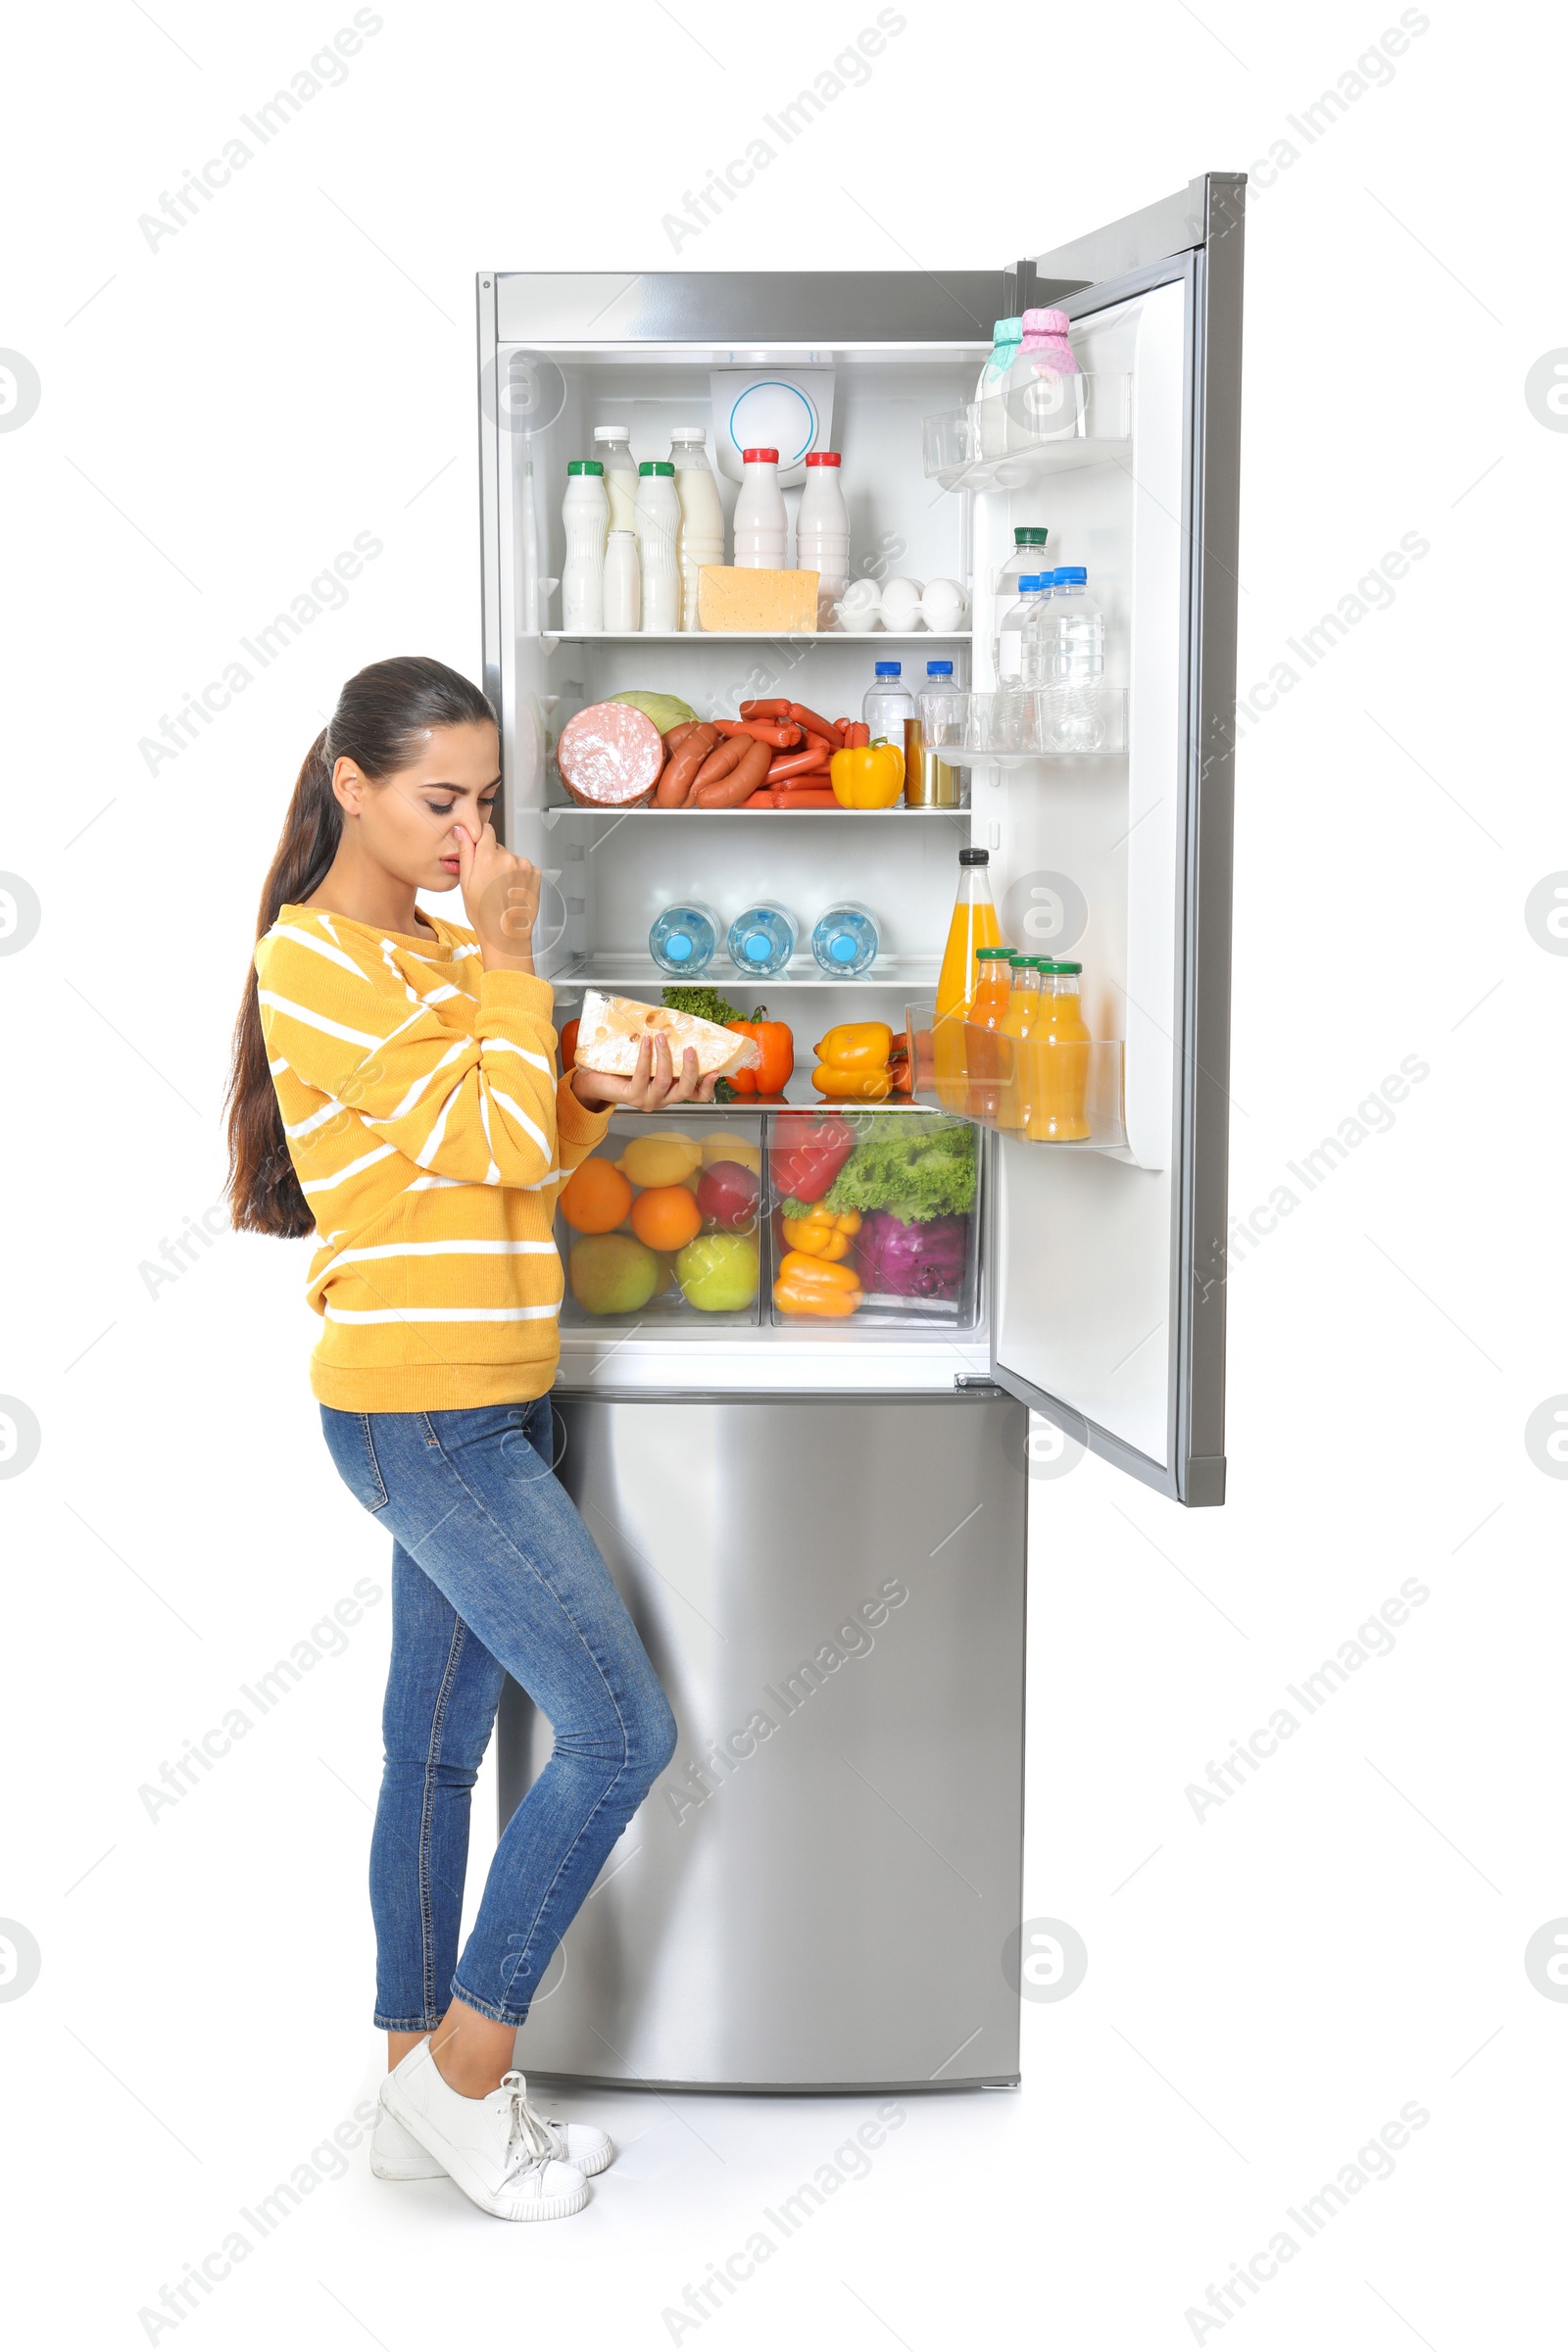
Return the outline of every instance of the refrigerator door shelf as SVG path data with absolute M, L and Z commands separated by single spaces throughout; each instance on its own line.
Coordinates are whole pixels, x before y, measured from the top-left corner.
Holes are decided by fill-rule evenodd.
M 1039 762 L 1124 755 L 1127 748 L 1127 689 L 1099 684 L 1004 689 L 989 693 L 956 694 L 946 699 L 955 707 L 946 739 L 926 745 L 945 765 L 956 766 L 985 760 L 1009 767 Z
M 995 397 L 923 419 L 922 429 L 924 472 L 948 490 L 1014 489 L 1055 473 L 1124 458 L 1131 454 L 1131 376 L 1122 372 L 1052 378 L 1061 400 L 1045 416 L 1029 391 Z
M 1050 1079 L 1030 1059 L 1026 1043 L 965 1022 L 952 1070 L 937 1071 L 933 1050 L 934 1006 L 928 1003 L 908 1005 L 906 1019 L 915 1044 L 916 1100 L 924 1106 L 963 1117 L 1013 1142 L 1064 1152 L 1106 1152 L 1126 1158 L 1128 1139 L 1123 1099 L 1125 1048 L 1123 1040 L 1095 1040 L 1085 1046 L 1058 1049 L 1071 1061 L 1065 1086 L 1081 1096 L 1087 1136 L 1058 1139 L 1040 1132 L 1042 1084 Z

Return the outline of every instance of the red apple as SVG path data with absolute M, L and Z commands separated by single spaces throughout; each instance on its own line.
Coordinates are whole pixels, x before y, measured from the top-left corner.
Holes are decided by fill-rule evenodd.
M 752 1231 L 756 1224 L 760 1183 L 757 1174 L 741 1163 L 721 1159 L 704 1171 L 697 1186 L 696 1202 L 705 1219 L 710 1220 L 722 1230 L 734 1232 Z

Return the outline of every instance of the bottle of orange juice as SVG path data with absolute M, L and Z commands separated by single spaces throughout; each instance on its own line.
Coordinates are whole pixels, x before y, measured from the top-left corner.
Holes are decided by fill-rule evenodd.
M 993 1119 L 997 1116 L 1004 1055 L 1010 1057 L 1011 1049 L 1000 1046 L 997 1037 L 1008 1005 L 1012 973 L 1012 951 L 998 947 L 982 947 L 975 952 L 976 986 L 967 1020 L 967 1105 L 970 1116 Z
M 1092 1130 L 1086 1113 L 1091 1035 L 1081 1016 L 1080 986 L 1082 963 L 1035 957 L 1040 973 L 1039 1009 L 1024 1049 L 1024 1083 L 1031 1110 L 1025 1134 L 1030 1142 L 1067 1142 L 1088 1139 Z
M 960 883 L 937 984 L 933 1045 L 934 1074 L 937 1091 L 945 1106 L 961 1113 L 967 1108 L 967 1066 L 963 1027 L 974 1002 L 977 950 L 1002 946 L 1001 928 L 991 895 L 988 873 L 989 854 L 985 849 L 965 849 L 959 853 Z
M 997 1116 L 998 1125 L 1006 1132 L 1028 1135 L 1032 1111 L 1025 1042 L 1032 1034 L 1040 1009 L 1040 959 L 1013 955 L 1008 1005 L 998 1035 L 1013 1042 L 1001 1048 L 1002 1066 Z

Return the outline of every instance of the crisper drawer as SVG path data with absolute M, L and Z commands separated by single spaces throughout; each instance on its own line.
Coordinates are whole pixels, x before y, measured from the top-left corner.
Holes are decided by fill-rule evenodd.
M 660 1329 L 757 1327 L 764 1295 L 763 1121 L 760 1115 L 696 1109 L 656 1116 L 616 1112 L 603 1141 L 571 1175 L 559 1198 L 557 1238 L 566 1278 L 561 1317 L 563 1328 L 603 1325 Z
M 768 1117 L 768 1183 L 771 1319 L 776 1327 L 834 1321 L 858 1328 L 957 1330 L 973 1328 L 978 1316 L 981 1154 L 976 1128 L 965 1119 L 886 1103 L 842 1110 L 776 1112 Z
M 981 1152 L 975 1125 L 907 1103 L 760 1110 L 720 1104 L 655 1115 L 616 1113 L 603 1142 L 562 1189 L 556 1234 L 566 1276 L 561 1319 L 564 1332 L 593 1328 L 657 1337 L 767 1328 L 830 1334 L 968 1332 L 978 1323 Z

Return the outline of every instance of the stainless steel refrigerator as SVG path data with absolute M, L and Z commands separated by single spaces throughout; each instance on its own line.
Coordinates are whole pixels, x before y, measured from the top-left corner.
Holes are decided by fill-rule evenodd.
M 1071 246 L 994 271 L 804 274 L 480 272 L 478 294 L 485 683 L 502 715 L 507 835 L 547 876 L 535 950 L 564 1022 L 590 985 L 657 1002 L 663 979 L 648 941 L 662 907 L 694 897 L 730 918 L 760 900 L 789 908 L 803 943 L 764 994 L 796 1032 L 799 1067 L 784 1100 L 615 1123 L 602 1153 L 638 1184 L 684 1182 L 710 1206 L 696 1260 L 563 1224 L 562 1472 L 621 1586 L 677 1713 L 681 1745 L 568 1934 L 518 2040 L 520 2064 L 586 2081 L 797 2090 L 1016 2082 L 1026 1507 L 1048 1508 L 1059 1448 L 1081 1446 L 1188 1507 L 1222 1501 L 1230 889 L 1244 179 L 1213 175 Z M 674 428 L 702 425 L 727 511 L 746 440 L 768 434 L 791 507 L 810 448 L 841 452 L 855 578 L 960 584 L 962 622 L 934 633 L 896 591 L 876 631 L 567 633 L 560 623 L 564 470 L 604 424 L 628 425 L 639 458 L 665 458 Z M 674 695 L 706 717 L 759 695 L 855 715 L 880 658 L 918 689 L 936 659 L 968 697 L 949 746 L 968 803 L 872 811 L 590 810 L 563 791 L 554 747 L 574 711 L 626 691 Z M 1025 951 L 1082 962 L 1088 1134 L 1042 1143 L 930 1051 L 934 993 L 963 848 L 984 848 L 1004 938 Z M 858 1202 L 856 1311 L 826 1321 L 800 1309 L 780 1270 L 816 1129 L 808 1042 L 843 1020 L 885 1020 L 917 1050 L 913 1102 L 846 1106 L 850 1151 L 823 1199 Z M 999 695 L 994 639 L 1017 529 L 1046 526 L 1051 564 L 1082 565 L 1104 617 L 1104 677 L 1091 688 Z M 1067 312 L 1079 373 L 1027 396 L 982 390 L 994 320 L 1045 306 Z M 862 977 L 829 978 L 804 947 L 817 912 L 843 899 L 874 909 L 881 950 Z M 513 1690 L 500 1727 L 504 1819 L 548 1752 L 549 1729 Z M 716 1163 L 731 1188 L 756 1178 L 750 1225 L 706 1185 Z M 755 997 L 720 955 L 709 976 L 727 997 Z

